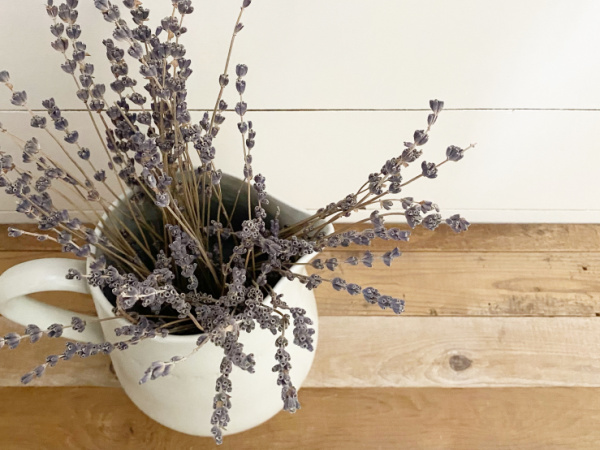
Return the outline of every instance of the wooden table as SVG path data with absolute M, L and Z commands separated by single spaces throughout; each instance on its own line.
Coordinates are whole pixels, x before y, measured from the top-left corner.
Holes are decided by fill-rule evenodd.
M 342 267 L 343 278 L 360 284 L 377 286 L 381 292 L 406 298 L 406 313 L 400 318 L 325 286 L 317 290 L 320 313 L 321 338 L 314 366 L 300 394 L 302 409 L 294 415 L 283 413 L 254 430 L 225 438 L 224 449 L 301 449 L 492 448 L 596 448 L 600 447 L 600 247 L 600 225 L 473 225 L 467 234 L 456 235 L 444 228 L 433 233 L 418 229 L 390 269 L 378 263 L 374 268 Z M 63 346 L 57 341 L 45 339 L 34 345 L 24 343 L 17 351 L 2 349 L 0 369 L 0 449 L 67 448 L 79 449 L 158 448 L 213 448 L 212 439 L 189 437 L 158 425 L 137 410 L 120 389 L 107 357 L 99 356 L 57 365 L 31 387 L 21 387 L 18 378 Z M 5 228 L 0 230 L 0 272 L 24 260 L 61 255 L 49 244 L 5 238 Z M 37 296 L 48 302 L 91 314 L 91 300 L 83 295 L 52 293 Z M 0 317 L 1 334 L 22 328 Z M 338 259 L 359 253 L 356 247 L 337 252 Z M 371 251 L 386 251 L 387 243 L 380 243 Z

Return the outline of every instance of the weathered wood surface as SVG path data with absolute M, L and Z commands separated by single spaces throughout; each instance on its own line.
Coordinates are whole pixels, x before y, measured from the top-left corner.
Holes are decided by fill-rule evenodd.
M 386 317 L 322 317 L 320 324 L 321 335 L 313 367 L 305 383 L 305 387 L 485 387 L 600 386 L 600 338 L 598 334 L 598 318 L 548 318 Z M 33 382 L 36 386 L 117 386 L 116 380 L 109 368 L 109 359 L 101 355 L 86 359 L 59 364 L 40 379 Z M 62 352 L 65 340 L 61 339 L 44 339 L 33 345 L 25 341 L 20 349 L 11 351 L 3 349 L 0 371 L 0 386 L 19 386 L 20 376 L 45 360 L 46 355 Z M 15 328 L 5 319 L 0 319 L 0 333 L 4 334 Z
M 406 313 L 400 317 L 325 286 L 316 291 L 319 305 L 321 338 L 314 366 L 301 393 L 304 408 L 294 416 L 282 414 L 259 428 L 225 440 L 225 448 L 594 448 L 600 440 L 600 335 L 598 331 L 600 308 L 600 225 L 473 225 L 468 234 L 456 235 L 445 228 L 433 233 L 419 230 L 403 248 L 404 253 L 389 269 L 380 263 L 371 269 L 344 265 L 339 275 L 364 286 L 373 285 L 385 293 L 406 299 Z M 34 345 L 24 342 L 18 350 L 0 352 L 0 393 L 6 413 L 0 415 L 0 448 L 187 448 L 214 448 L 211 440 L 182 435 L 155 424 L 135 408 L 119 388 L 105 355 L 56 365 L 32 388 L 20 388 L 19 378 L 51 354 L 61 352 L 65 339 L 45 339 Z M 66 257 L 53 246 L 33 240 L 7 238 L 0 227 L 0 273 L 20 262 L 43 257 Z M 54 292 L 35 295 L 38 299 L 82 313 L 93 313 L 91 299 L 84 295 Z M 326 254 L 343 259 L 366 249 L 350 247 Z M 4 318 L 0 318 L 0 335 L 22 329 Z M 395 244 L 385 242 L 374 245 L 370 250 L 381 253 Z
M 600 250 L 600 224 L 472 224 L 467 233 L 457 234 L 444 225 L 433 232 L 420 228 L 413 230 L 409 243 L 400 243 L 408 251 L 469 251 L 492 252 L 595 252 Z M 10 225 L 0 224 L 0 251 L 57 251 L 57 244 L 48 241 L 40 242 L 30 237 L 8 238 L 7 229 Z M 379 240 L 374 242 L 371 250 L 388 249 L 396 244 Z M 37 231 L 36 225 L 30 224 L 18 224 L 19 228 L 33 232 Z M 349 247 L 348 249 L 340 248 L 341 251 L 359 251 L 361 247 Z M 367 224 L 353 227 L 358 230 L 368 228 Z M 397 226 L 402 229 L 409 229 L 406 224 Z M 337 229 L 346 226 L 342 223 Z
M 304 389 L 299 392 L 303 408 L 294 415 L 283 412 L 261 426 L 243 433 L 225 437 L 222 449 L 250 450 L 259 449 L 326 449 L 331 450 L 362 449 L 487 449 L 491 448 L 546 449 L 593 449 L 600 443 L 600 390 L 587 388 L 415 389 Z M 215 445 L 210 438 L 195 437 L 175 432 L 156 423 L 140 412 L 119 388 L 1 388 L 0 395 L 5 406 L 0 423 L 0 448 L 8 450 L 37 449 L 171 449 L 214 449 Z M 231 412 L 233 421 L 236 413 L 234 405 Z

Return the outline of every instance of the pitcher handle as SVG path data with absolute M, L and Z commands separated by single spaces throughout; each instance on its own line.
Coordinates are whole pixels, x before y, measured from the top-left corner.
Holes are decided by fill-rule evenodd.
M 105 342 L 101 327 L 96 317 L 72 312 L 68 310 L 43 303 L 27 296 L 27 294 L 48 291 L 64 291 L 91 294 L 86 279 L 76 280 L 68 280 L 65 276 L 70 268 L 86 273 L 86 261 L 61 258 L 45 258 L 24 262 L 10 268 L 0 275 L 0 314 L 8 319 L 21 325 L 35 324 L 44 330 L 52 324 L 59 323 L 66 326 L 71 324 L 72 317 L 76 315 L 87 322 L 84 332 L 79 333 L 71 328 L 65 328 L 62 336 L 73 340 L 97 343 Z

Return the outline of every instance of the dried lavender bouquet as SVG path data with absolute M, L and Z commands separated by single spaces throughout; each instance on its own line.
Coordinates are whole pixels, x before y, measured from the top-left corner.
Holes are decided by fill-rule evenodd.
M 228 423 L 232 387 L 229 375 L 234 367 L 253 373 L 254 356 L 244 352 L 242 331 L 251 332 L 257 326 L 279 336 L 274 353 L 284 410 L 294 412 L 301 407 L 290 374 L 291 365 L 286 332 L 290 328 L 294 345 L 313 351 L 312 322 L 303 309 L 292 307 L 272 288 L 281 276 L 302 283 L 309 291 L 324 283 L 399 315 L 404 310 L 404 301 L 334 276 L 294 274 L 290 269 L 301 256 L 349 245 L 369 246 L 372 240 L 408 241 L 410 232 L 385 225 L 386 218 L 403 216 L 411 229 L 420 225 L 433 231 L 443 221 L 436 204 L 400 196 L 404 187 L 422 177 L 435 178 L 441 164 L 462 159 L 469 147 L 449 146 L 442 163 L 422 162 L 420 174 L 404 182 L 401 170 L 418 160 L 443 107 L 443 101 L 431 100 L 426 129 L 417 130 L 398 155 L 389 159 L 354 192 L 297 223 L 281 226 L 279 214 L 267 214 L 266 177 L 254 174 L 252 162 L 256 133 L 244 100 L 246 64 L 235 66 L 235 111 L 242 143 L 243 179 L 232 201 L 225 201 L 221 181 L 225 175 L 213 165 L 216 138 L 229 106 L 222 97 L 230 81 L 229 66 L 234 39 L 243 28 L 241 17 L 252 1 L 244 0 L 235 24 L 223 73 L 218 76 L 219 90 L 213 110 L 205 112 L 199 123 L 193 123 L 186 101 L 188 77 L 193 73 L 180 37 L 188 31 L 182 23 L 194 10 L 190 0 L 172 0 L 172 14 L 162 19 L 156 28 L 148 27 L 150 11 L 138 0 L 123 0 L 124 10 L 107 0 L 93 2 L 105 21 L 113 25 L 112 37 L 103 41 L 113 77 L 108 86 L 98 83 L 94 66 L 89 60 L 78 19 L 78 0 L 67 0 L 59 4 L 47 0 L 46 11 L 51 19 L 52 47 L 65 58 L 61 68 L 71 77 L 95 131 L 86 147 L 53 98 L 41 102 L 48 115 L 36 115 L 28 104 L 26 91 L 16 89 L 6 71 L 0 72 L 0 81 L 11 93 L 11 104 L 28 109 L 32 127 L 49 136 L 57 148 L 45 148 L 35 136 L 25 140 L 0 125 L 0 129 L 22 156 L 22 164 L 14 164 L 12 155 L 1 152 L 0 186 L 17 201 L 17 211 L 38 223 L 38 233 L 10 227 L 10 237 L 26 236 L 57 242 L 65 252 L 93 260 L 87 275 L 71 269 L 65 276 L 70 280 L 85 277 L 90 285 L 100 287 L 112 302 L 116 316 L 127 318 L 131 324 L 114 330 L 122 341 L 98 344 L 68 342 L 62 353 L 48 356 L 45 362 L 21 377 L 25 385 L 61 361 L 124 350 L 141 341 L 179 333 L 198 334 L 196 350 L 209 341 L 224 351 L 216 386 L 211 430 L 217 443 L 222 443 L 222 433 Z M 22 334 L 10 333 L 0 339 L 0 347 L 16 348 L 24 338 L 34 343 L 43 337 L 59 338 L 66 327 L 82 332 L 87 323 L 75 316 L 70 324 L 54 324 L 45 330 L 30 324 Z M 372 266 L 376 259 L 388 265 L 402 253 L 396 248 L 380 256 L 367 251 L 344 261 L 313 259 L 312 268 L 334 272 L 339 264 Z M 140 384 L 166 375 L 192 354 L 154 362 L 140 377 Z M 327 226 L 358 211 L 380 206 L 385 212 L 373 211 L 368 219 L 340 225 L 334 233 L 327 233 Z M 456 214 L 445 221 L 455 232 L 465 231 L 470 223 Z M 129 74 L 131 62 L 135 62 L 145 83 L 141 88 Z M 91 151 L 105 153 L 105 167 L 96 167 L 90 160 Z M 78 216 L 54 206 L 54 199 L 63 199 Z M 73 199 L 83 201 L 94 214 L 85 214 Z M 355 223 L 368 222 L 372 227 L 357 232 Z M 64 165 L 56 160 L 55 151 L 63 152 Z M 86 224 L 98 222 L 98 231 Z

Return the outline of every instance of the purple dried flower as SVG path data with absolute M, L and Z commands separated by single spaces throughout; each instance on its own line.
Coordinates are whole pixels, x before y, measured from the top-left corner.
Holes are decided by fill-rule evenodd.
M 25 91 L 17 91 L 12 93 L 11 103 L 16 106 L 22 106 L 26 104 L 27 100 L 27 95 Z
M 464 156 L 464 150 L 456 146 L 452 145 L 446 149 L 446 155 L 448 160 L 456 162 L 457 161 L 461 160 Z
M 456 233 L 459 233 L 467 230 L 470 224 L 465 218 L 460 217 L 458 213 L 445 220 L 446 222 Z
M 363 296 L 367 302 L 372 304 L 376 303 L 377 299 L 380 295 L 379 291 L 376 289 L 372 287 L 367 287 L 362 291 L 363 295 Z
M 434 230 L 439 226 L 442 221 L 442 217 L 441 215 L 437 213 L 433 213 L 426 216 L 423 220 L 423 221 L 422 225 L 426 228 L 430 230 Z
M 367 267 L 371 268 L 372 267 L 373 259 L 374 261 L 373 254 L 369 251 L 368 251 L 364 253 L 365 254 L 361 257 L 360 261 Z
M 18 334 L 13 332 L 10 332 L 4 336 L 4 342 L 8 347 L 10 350 L 14 349 L 19 345 L 21 338 L 22 337 Z
M 27 384 L 31 382 L 34 378 L 35 377 L 35 373 L 33 372 L 28 372 L 21 377 L 21 383 L 23 384 Z
M 437 100 L 430 100 L 429 105 L 434 114 L 438 114 L 440 113 L 444 106 L 444 102 L 436 99 Z
M 392 260 L 402 255 L 398 248 L 394 248 L 394 249 L 383 254 L 382 259 L 384 263 L 388 266 L 391 266 Z
M 4 70 L 2 71 L 0 71 L 0 82 L 5 83 L 9 82 L 10 80 L 10 76 L 8 71 Z
M 352 295 L 357 295 L 361 293 L 361 288 L 359 285 L 352 283 L 351 283 L 346 286 L 346 288 L 347 292 Z
M 60 52 L 65 52 L 68 47 L 68 41 L 65 37 L 60 37 L 51 43 L 52 48 Z
M 51 367 L 55 367 L 59 360 L 60 359 L 58 355 L 48 355 L 50 356 L 46 357 L 46 363 Z
M 236 67 L 236 75 L 239 77 L 243 77 L 247 74 L 248 70 L 248 66 L 244 64 L 238 64 Z
M 247 109 L 247 104 L 244 102 L 238 102 L 235 107 L 235 111 L 238 115 L 242 116 L 246 113 Z
M 350 265 L 355 266 L 359 264 L 359 261 L 357 257 L 353 256 L 346 259 L 345 262 L 346 263 Z
M 77 131 L 70 131 L 72 132 L 69 132 L 65 135 L 64 140 L 68 143 L 73 144 L 78 141 L 79 135 Z
M 56 323 L 51 325 L 50 325 L 47 330 L 48 337 L 53 338 L 57 338 L 61 336 L 63 332 L 63 325 Z
M 85 330 L 86 325 L 85 321 L 78 317 L 72 317 L 71 325 L 74 331 L 81 333 Z
M 421 209 L 419 204 L 415 203 L 406 209 L 405 213 L 405 217 L 409 226 L 412 228 L 414 228 L 422 222 Z
M 424 161 L 423 161 L 421 165 L 422 171 L 423 176 L 432 179 L 437 177 L 437 174 L 438 170 L 435 163 L 431 163 Z
M 43 335 L 43 333 L 40 328 L 36 325 L 32 324 L 29 324 L 26 328 L 24 333 L 30 337 L 30 341 L 31 343 L 35 343 L 40 340 Z
M 245 92 L 246 86 L 246 82 L 243 80 L 239 79 L 237 80 L 236 81 L 236 88 L 237 92 L 241 95 Z
M 18 237 L 22 235 L 23 233 L 23 231 L 12 227 L 8 227 L 8 236 L 11 237 Z
M 337 277 L 331 281 L 331 283 L 333 288 L 337 291 L 345 290 L 347 286 L 346 281 L 341 278 Z
M 63 24 L 59 22 L 50 26 L 51 33 L 56 37 L 60 37 L 64 31 L 65 28 Z
M 414 136 L 413 137 L 415 146 L 419 146 L 423 145 L 428 142 L 429 137 L 427 133 L 423 130 L 418 130 L 414 132 Z

